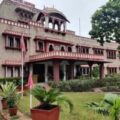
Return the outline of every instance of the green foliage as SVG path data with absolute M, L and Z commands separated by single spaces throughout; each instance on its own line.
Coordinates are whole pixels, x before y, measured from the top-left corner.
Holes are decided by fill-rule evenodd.
M 10 82 L 6 82 L 5 84 L 1 84 L 0 87 L 1 85 L 1 92 L 2 90 L 1 95 L 3 98 L 8 98 L 8 97 L 11 91 L 12 92 L 16 90 L 16 86 L 15 88 L 14 83 Z
M 57 85 L 53 82 L 50 82 L 49 84 L 56 88 L 59 88 L 61 92 L 62 91 L 67 92 L 73 92 L 71 91 L 75 92 L 84 91 L 88 91 L 92 88 L 93 88 L 95 84 L 96 86 L 96 80 L 92 79 L 82 80 L 77 79 L 79 80 L 62 81 L 58 84 Z
M 9 97 L 8 96 L 7 101 L 9 108 L 11 108 L 17 106 L 18 102 L 19 102 L 21 97 L 20 93 L 14 92 L 16 93 L 11 93 Z
M 19 94 L 21 93 L 17 93 L 16 87 L 14 83 L 11 82 L 7 83 L 11 85 L 11 88 L 8 93 L 7 100 L 8 106 L 11 108 L 16 106 L 20 100 L 21 95 Z
M 120 96 L 117 96 L 119 95 L 108 93 L 110 94 L 106 94 L 102 101 L 99 103 L 92 102 L 88 104 L 88 107 L 92 109 L 93 109 L 99 113 L 103 113 L 101 114 L 105 115 L 107 114 L 110 115 L 111 120 L 119 120 L 120 106 Z
M 10 78 L 12 77 L 8 78 L 0 78 L 0 83 L 11 82 L 17 83 L 15 82 L 21 79 L 18 77 L 12 78 L 14 77 Z
M 92 71 L 92 76 L 96 78 L 100 77 L 99 76 L 99 68 L 98 67 L 94 67 Z
M 69 99 L 68 99 L 64 96 L 62 94 L 58 89 L 52 88 L 48 90 L 47 90 L 43 87 L 39 85 L 38 85 L 33 89 L 32 90 L 31 94 L 39 101 L 44 105 L 52 105 L 50 104 L 61 105 L 63 103 L 67 103 L 69 105 L 70 111 L 71 112 L 73 108 L 73 105 Z
M 96 11 L 92 17 L 92 30 L 88 33 L 90 34 L 92 38 L 96 38 L 98 42 L 100 42 L 102 46 L 104 43 L 105 42 L 111 42 L 111 40 L 115 40 L 116 42 L 120 43 L 120 36 L 119 38 L 120 34 L 120 0 L 109 0 L 109 2 L 105 3 L 107 4 L 103 6 Z

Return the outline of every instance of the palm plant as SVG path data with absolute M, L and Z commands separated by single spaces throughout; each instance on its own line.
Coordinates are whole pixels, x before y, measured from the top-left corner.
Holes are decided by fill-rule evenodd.
M 41 103 L 44 108 L 48 108 L 52 106 L 50 105 L 56 105 L 61 106 L 61 104 L 66 103 L 69 105 L 70 111 L 71 113 L 73 109 L 73 105 L 69 99 L 68 99 L 64 96 L 62 94 L 58 89 L 54 88 L 52 88 L 48 90 L 43 87 L 39 85 L 38 85 L 33 89 L 32 89 L 31 93 L 37 100 L 41 102 Z
M 111 120 L 119 120 L 120 106 L 120 96 L 117 96 L 119 95 L 108 93 L 110 94 L 106 94 L 102 101 L 99 103 L 92 102 L 88 104 L 88 107 L 93 109 L 99 113 L 102 113 L 104 115 L 110 115 Z
M 9 95 L 10 93 L 11 91 L 11 93 L 15 91 L 16 89 L 16 87 L 13 82 L 6 82 L 5 84 L 1 84 L 1 86 L 0 84 L 2 92 L 1 96 L 6 99 Z

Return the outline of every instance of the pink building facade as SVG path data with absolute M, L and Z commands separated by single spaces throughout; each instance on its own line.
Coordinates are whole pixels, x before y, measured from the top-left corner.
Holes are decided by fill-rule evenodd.
M 108 74 L 116 73 L 120 73 L 120 62 L 119 56 L 120 52 L 117 49 L 119 45 L 115 42 L 109 43 L 105 43 L 104 46 L 100 46 L 98 42 L 92 39 L 79 36 L 76 35 L 75 32 L 67 29 L 67 24 L 69 24 L 69 21 L 63 13 L 54 8 L 49 8 L 47 7 L 42 10 L 35 8 L 35 5 L 25 1 L 21 0 L 3 0 L 0 6 L 0 78 L 17 77 L 21 77 L 21 56 L 20 41 L 23 34 L 25 46 L 26 51 L 24 55 L 24 76 L 28 76 L 31 69 L 33 76 L 34 82 L 47 82 L 51 80 L 58 82 L 61 80 L 68 80 L 77 78 L 83 75 L 88 75 L 92 76 L 92 69 L 97 66 L 99 69 L 100 74 L 100 78 L 101 78 Z

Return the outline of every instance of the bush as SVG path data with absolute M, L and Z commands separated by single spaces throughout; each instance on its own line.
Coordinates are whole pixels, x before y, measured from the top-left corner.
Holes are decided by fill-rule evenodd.
M 109 75 L 102 79 L 103 80 L 96 79 L 92 79 L 88 78 L 84 79 L 70 80 L 64 81 L 60 81 L 60 83 L 56 85 L 54 82 L 49 82 L 49 85 L 53 86 L 51 87 L 56 87 L 60 89 L 62 91 L 69 92 L 69 91 L 73 92 L 72 91 L 74 92 L 87 91 L 88 91 L 92 89 L 92 88 L 101 87 L 105 87 L 105 91 L 120 91 L 120 74 L 112 74 L 114 75 Z
M 8 82 L 13 82 L 15 85 L 20 86 L 21 84 L 21 78 L 19 77 L 12 77 L 8 78 L 0 78 L 0 84 Z M 26 84 L 27 83 L 27 79 L 25 78 L 24 77 L 23 84 Z
M 0 78 L 0 83 L 11 82 L 17 83 L 18 80 L 19 82 L 20 78 L 18 77 L 14 78 L 10 77 L 11 78 Z
M 68 92 L 77 92 L 84 91 L 88 91 L 92 88 L 93 88 L 96 81 L 94 79 L 82 80 L 78 80 L 80 79 L 76 80 L 64 81 L 62 81 L 58 84 L 57 85 L 53 82 L 49 82 L 49 85 L 53 86 L 51 87 L 56 87 L 60 89 L 61 91 Z

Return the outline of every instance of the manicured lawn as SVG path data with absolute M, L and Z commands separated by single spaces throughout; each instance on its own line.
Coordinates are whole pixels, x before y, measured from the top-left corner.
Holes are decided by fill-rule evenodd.
M 60 120 L 109 120 L 109 118 L 107 117 L 103 117 L 105 116 L 100 115 L 93 111 L 88 109 L 88 108 L 85 107 L 85 104 L 90 102 L 91 101 L 99 101 L 103 98 L 104 94 L 100 93 L 85 92 L 81 92 L 79 93 L 64 93 L 65 95 L 66 96 L 72 101 L 74 105 L 74 109 L 72 114 L 70 113 L 69 112 L 66 106 L 63 106 L 63 110 L 61 112 Z M 28 115 L 30 115 L 29 102 L 29 96 L 25 96 L 21 101 L 19 105 L 19 107 L 20 111 Z M 36 106 L 34 105 L 39 104 L 39 102 L 37 100 L 33 99 L 33 106 Z

